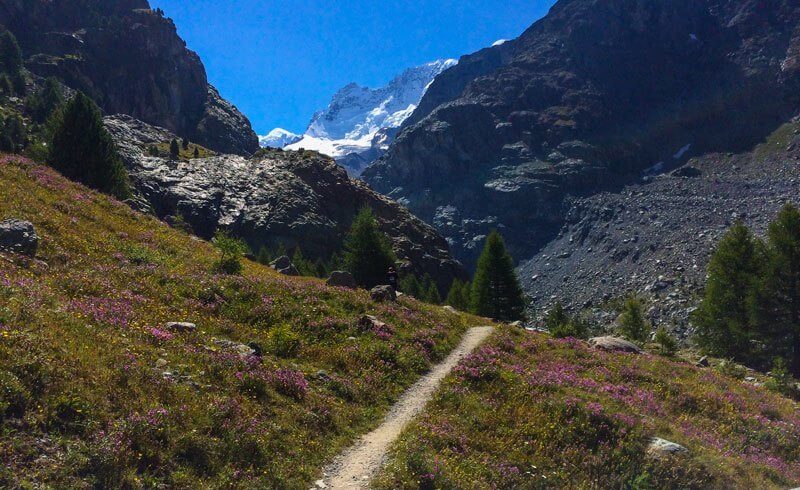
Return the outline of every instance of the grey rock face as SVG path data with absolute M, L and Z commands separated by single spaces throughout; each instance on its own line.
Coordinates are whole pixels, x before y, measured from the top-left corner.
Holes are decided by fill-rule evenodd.
M 455 255 L 470 266 L 481 250 L 477 245 L 492 228 L 502 231 L 514 257 L 525 260 L 558 235 L 571 199 L 619 188 L 650 168 L 669 171 L 684 163 L 687 157 L 711 151 L 738 151 L 753 144 L 794 115 L 800 96 L 800 38 L 794 34 L 800 15 L 800 6 L 793 0 L 779 0 L 765 4 L 735 0 L 574 0 L 557 2 L 549 14 L 517 39 L 466 57 L 436 80 L 386 155 L 366 170 L 363 178 L 376 190 L 398 200 L 435 227 L 450 241 Z M 685 177 L 697 176 L 687 169 Z
M 272 151 L 252 160 L 231 154 L 176 162 L 148 155 L 147 148 L 152 145 L 170 141 L 173 136 L 169 131 L 152 126 L 127 116 L 114 116 L 105 118 L 106 126 L 116 141 L 137 193 L 148 202 L 155 214 L 161 217 L 180 215 L 200 237 L 209 238 L 221 227 L 244 239 L 254 251 L 266 246 L 273 249 L 282 244 L 289 250 L 299 246 L 306 257 L 326 259 L 340 251 L 344 237 L 358 211 L 365 206 L 371 207 L 381 229 L 389 238 L 403 271 L 413 272 L 421 278 L 426 272 L 433 276 L 442 290 L 448 288 L 454 277 L 463 277 L 463 267 L 450 255 L 447 242 L 431 227 L 425 224 L 400 205 L 370 190 L 365 184 L 350 179 L 344 170 L 332 160 L 314 153 Z
M 3 250 L 29 256 L 34 257 L 37 251 L 40 238 L 36 233 L 31 222 L 14 219 L 11 219 L 0 222 L 0 250 Z
M 151 9 L 147 0 L 107 0 L 100 2 L 33 0 L 10 0 L 0 3 L 0 23 L 12 31 L 18 39 L 27 59 L 26 66 L 31 72 L 42 77 L 55 76 L 70 88 L 87 93 L 108 114 L 123 113 L 166 128 L 216 151 L 250 155 L 258 149 L 258 140 L 248 120 L 233 105 L 222 99 L 208 81 L 205 69 L 198 55 L 187 48 L 185 42 L 178 36 L 173 22 Z
M 344 271 L 333 271 L 327 281 L 327 286 L 338 287 L 342 287 L 350 289 L 357 289 L 357 284 L 354 278 L 351 273 Z
M 651 456 L 656 458 L 673 455 L 684 454 L 689 452 L 687 448 L 683 446 L 661 438 L 655 437 L 651 440 L 646 452 Z
M 385 285 L 374 287 L 370 292 L 371 297 L 373 301 L 379 302 L 396 301 L 397 298 L 395 290 L 391 286 Z
M 603 350 L 613 352 L 642 353 L 641 349 L 636 345 L 624 339 L 608 336 L 603 337 L 597 337 L 589 339 L 589 344 L 593 347 Z

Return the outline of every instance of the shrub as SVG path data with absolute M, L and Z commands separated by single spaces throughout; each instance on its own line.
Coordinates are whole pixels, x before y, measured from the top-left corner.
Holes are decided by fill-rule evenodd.
M 461 311 L 469 311 L 470 301 L 471 284 L 468 282 L 462 282 L 456 278 L 452 284 L 447 296 L 445 303 Z
M 221 254 L 220 259 L 215 262 L 213 266 L 214 271 L 222 274 L 237 275 L 241 273 L 243 269 L 241 259 L 247 251 L 247 245 L 240 239 L 233 238 L 223 231 L 218 231 L 212 241 Z
M 72 393 L 60 395 L 53 403 L 49 417 L 51 427 L 68 433 L 81 434 L 86 428 L 91 408 L 89 404 L 77 395 Z
M 50 77 L 46 81 L 42 89 L 28 97 L 25 104 L 34 121 L 40 123 L 44 123 L 51 115 L 56 110 L 64 104 L 64 97 L 63 92 L 59 83 L 55 78 Z
M 579 315 L 577 315 L 569 319 L 566 323 L 560 324 L 550 331 L 551 335 L 556 338 L 569 338 L 584 339 L 588 338 L 591 327 L 591 323 L 589 319 Z
M 562 304 L 559 301 L 547 314 L 545 318 L 545 326 L 552 335 L 558 337 L 558 332 L 565 330 L 570 322 L 570 319 L 564 309 Z
M 6 418 L 19 418 L 23 416 L 29 401 L 30 395 L 17 377 L 11 373 L 6 371 L 0 371 L 0 423 Z
M 662 353 L 667 356 L 672 356 L 676 353 L 677 349 L 677 343 L 673 337 L 668 333 L 664 327 L 660 327 L 657 331 L 655 335 L 655 341 L 660 347 Z
M 268 335 L 268 349 L 275 355 L 282 358 L 292 358 L 298 355 L 302 345 L 300 336 L 292 330 L 290 326 L 283 324 L 271 330 Z
M 178 143 L 176 139 L 172 139 L 170 145 L 170 159 L 172 160 L 176 160 L 179 158 L 180 154 L 180 149 L 178 145 Z

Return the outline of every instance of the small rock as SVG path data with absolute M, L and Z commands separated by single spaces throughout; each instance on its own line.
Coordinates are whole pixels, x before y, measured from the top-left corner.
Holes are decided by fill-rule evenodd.
M 370 315 L 364 315 L 359 321 L 358 326 L 361 331 L 368 331 L 376 329 L 380 329 L 386 326 L 386 324 L 377 319 L 377 317 Z
M 317 480 L 315 483 L 316 488 L 323 489 L 327 488 L 327 486 L 323 480 Z
M 636 345 L 624 339 L 610 336 L 606 336 L 602 337 L 597 337 L 589 339 L 589 343 L 592 347 L 611 352 L 616 352 L 641 353 L 641 349 Z
M 179 333 L 183 333 L 194 332 L 197 328 L 196 324 L 187 322 L 170 322 L 165 325 L 165 329 L 174 332 Z
M 449 305 L 447 305 L 443 307 L 444 310 L 455 314 L 459 312 L 453 307 Z
M 656 437 L 654 437 L 651 441 L 647 449 L 647 453 L 651 456 L 657 458 L 665 456 L 688 453 L 688 449 L 685 447 L 667 440 Z
M 391 286 L 385 285 L 374 287 L 370 292 L 372 300 L 377 302 L 396 301 L 397 298 L 395 290 Z
M 157 368 L 161 368 L 165 367 L 168 363 L 168 361 L 162 358 L 160 358 L 156 361 L 155 365 Z
M 222 339 L 214 339 L 213 342 L 218 347 L 232 351 L 238 354 L 240 357 L 245 358 L 255 355 L 255 350 L 247 345 L 236 342 L 230 340 Z
M 700 360 L 695 364 L 699 367 L 709 367 L 709 365 L 710 365 L 707 357 L 705 356 L 704 356 L 700 358 Z
M 0 222 L 0 250 L 4 250 L 22 254 L 31 257 L 35 256 L 37 251 L 40 238 L 36 233 L 31 222 L 14 219 L 10 219 Z
M 523 322 L 518 320 L 519 321 L 515 321 L 510 324 L 511 326 L 519 328 L 523 328 L 524 326 Z
M 351 273 L 344 271 L 333 271 L 327 281 L 327 285 L 333 287 L 342 287 L 350 289 L 357 289 L 357 284 L 354 278 Z

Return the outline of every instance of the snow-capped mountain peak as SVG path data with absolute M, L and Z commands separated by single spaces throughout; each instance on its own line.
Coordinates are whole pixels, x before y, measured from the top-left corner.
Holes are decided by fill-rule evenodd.
M 358 175 L 367 164 L 380 156 L 405 120 L 412 114 L 425 92 L 436 76 L 458 63 L 454 59 L 444 59 L 407 69 L 383 87 L 372 89 L 351 82 L 336 93 L 327 108 L 315 114 L 302 138 L 286 145 L 286 149 L 297 150 L 301 148 L 319 151 L 335 158 L 353 174 Z
M 264 136 L 259 136 L 259 142 L 262 147 L 282 148 L 298 141 L 302 139 L 302 135 L 295 134 L 282 128 L 275 128 L 268 134 Z

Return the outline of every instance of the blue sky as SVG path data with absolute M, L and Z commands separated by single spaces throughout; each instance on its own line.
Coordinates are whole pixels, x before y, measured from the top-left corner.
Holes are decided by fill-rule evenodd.
M 335 91 L 350 82 L 375 87 L 384 84 L 405 68 L 440 58 L 455 58 L 482 48 L 499 39 L 516 37 L 550 8 L 552 0 L 198 0 L 150 0 L 153 7 L 160 7 L 175 21 L 179 33 L 204 61 L 210 81 L 249 117 L 258 133 L 263 134 L 277 126 L 301 133 L 316 110 L 324 108 Z

